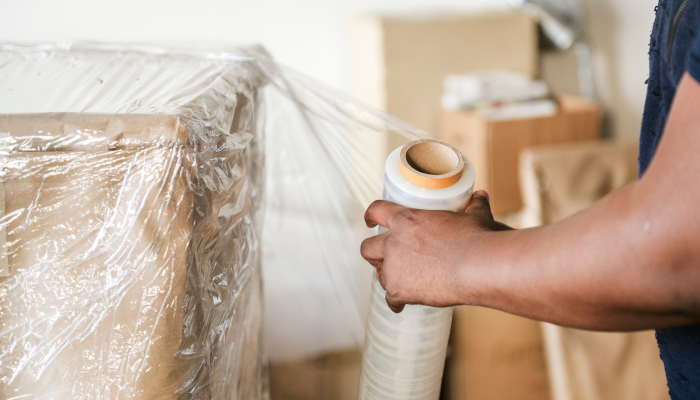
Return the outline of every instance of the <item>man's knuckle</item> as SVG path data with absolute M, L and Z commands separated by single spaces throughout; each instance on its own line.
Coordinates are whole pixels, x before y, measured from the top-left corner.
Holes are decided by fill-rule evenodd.
M 478 204 L 482 206 L 483 207 L 490 207 L 490 204 L 488 200 L 482 196 L 477 196 L 476 200 Z
M 400 296 L 395 293 L 394 293 L 387 291 L 387 302 L 395 306 L 399 306 L 405 303 L 403 300 Z
M 370 245 L 370 239 L 367 239 L 363 240 L 360 247 L 360 251 L 363 257 L 365 257 L 368 251 L 368 249 Z
M 385 276 L 385 284 L 386 288 L 385 289 L 388 295 L 394 300 L 398 301 L 401 297 L 401 290 L 400 285 L 398 285 L 391 275 L 387 275 L 389 276 Z
M 388 296 L 393 298 L 394 291 L 394 287 L 393 282 L 384 273 L 384 288 L 387 293 Z
M 382 206 L 385 202 L 384 200 L 374 200 L 370 205 L 368 208 L 368 212 L 376 212 L 380 210 Z
M 390 249 L 393 247 L 396 242 L 396 236 L 394 235 L 387 235 L 384 239 L 384 244 L 385 248 Z
M 410 208 L 404 208 L 397 213 L 397 217 L 402 221 L 407 222 L 411 222 L 415 220 L 416 216 L 417 210 Z

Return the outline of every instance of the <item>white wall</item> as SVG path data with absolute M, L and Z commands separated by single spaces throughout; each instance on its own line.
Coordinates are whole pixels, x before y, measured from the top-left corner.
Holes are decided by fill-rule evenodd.
M 241 43 L 259 42 L 264 44 L 278 60 L 334 86 L 349 91 L 351 86 L 348 23 L 355 16 L 368 13 L 414 13 L 506 8 L 506 0 L 253 0 L 246 1 L 224 0 L 128 0 L 112 1 L 86 0 L 0 0 L 0 41 L 85 39 L 119 41 L 178 40 L 198 40 Z M 644 81 L 648 72 L 647 49 L 656 0 L 587 0 L 589 15 L 588 27 L 592 37 L 597 85 L 604 102 L 613 108 L 612 126 L 617 137 L 632 138 L 638 135 L 645 90 Z
M 648 76 L 648 44 L 655 14 L 654 9 L 658 0 L 587 0 L 587 11 L 588 15 L 586 27 L 590 37 L 593 53 L 594 78 L 597 91 L 603 103 L 610 113 L 608 127 L 615 136 L 622 139 L 638 140 L 646 91 L 645 82 Z
M 342 89 L 350 91 L 350 57 L 348 27 L 350 19 L 359 14 L 377 12 L 419 12 L 441 10 L 467 11 L 476 9 L 505 7 L 505 0 L 387 0 L 383 1 L 363 0 L 211 0 L 186 1 L 182 0 L 125 0 L 113 1 L 91 0 L 0 0 L 0 40 L 44 40 L 87 39 L 119 41 L 180 40 L 208 40 L 238 43 L 263 43 L 279 61 Z

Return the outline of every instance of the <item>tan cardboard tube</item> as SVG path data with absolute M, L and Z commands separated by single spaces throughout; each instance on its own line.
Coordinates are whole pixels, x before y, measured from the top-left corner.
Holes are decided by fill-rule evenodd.
M 429 189 L 441 189 L 451 186 L 460 180 L 465 164 L 462 154 L 452 146 L 445 142 L 435 139 L 421 139 L 410 142 L 403 147 L 400 156 L 399 169 L 404 178 L 414 185 Z

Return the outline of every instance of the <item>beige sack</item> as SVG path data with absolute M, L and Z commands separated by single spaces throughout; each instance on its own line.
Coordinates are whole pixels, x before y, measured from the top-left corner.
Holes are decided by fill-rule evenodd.
M 663 400 L 669 398 L 664 371 L 653 331 L 626 333 L 613 333 L 593 332 L 561 327 L 544 323 L 543 328 L 553 400 Z M 592 142 L 584 145 L 566 145 L 532 148 L 524 151 L 521 156 L 521 184 L 525 206 L 523 214 L 523 223 L 526 227 L 552 223 L 567 217 L 589 206 L 612 191 L 637 179 L 637 145 L 633 143 Z

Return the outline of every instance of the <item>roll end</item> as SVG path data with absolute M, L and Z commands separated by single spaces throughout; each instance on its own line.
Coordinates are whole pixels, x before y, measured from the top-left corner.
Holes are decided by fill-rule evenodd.
M 442 189 L 453 185 L 459 181 L 462 175 L 465 165 L 463 156 L 457 149 L 445 142 L 437 139 L 421 139 L 410 142 L 403 147 L 400 156 L 399 169 L 403 177 L 411 183 L 417 186 L 428 189 Z

